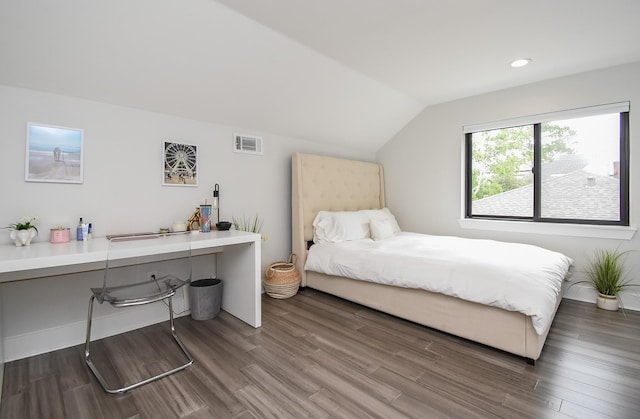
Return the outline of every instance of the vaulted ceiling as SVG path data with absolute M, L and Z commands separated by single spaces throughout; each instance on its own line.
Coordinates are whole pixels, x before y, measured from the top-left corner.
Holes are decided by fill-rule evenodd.
M 264 134 L 274 134 L 375 151 L 428 105 L 547 79 L 640 60 L 640 0 L 548 0 L 526 1 L 498 0 L 131 0 L 92 1 L 80 0 L 0 0 L 0 84 L 39 90 L 223 124 Z M 510 68 L 509 61 L 522 57 L 533 58 L 531 65 L 518 69 Z

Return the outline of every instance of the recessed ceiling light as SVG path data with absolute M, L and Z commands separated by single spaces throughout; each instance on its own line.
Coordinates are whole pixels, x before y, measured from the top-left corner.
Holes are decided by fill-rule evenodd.
M 517 59 L 511 62 L 510 65 L 515 68 L 526 66 L 528 64 L 532 61 L 530 58 L 520 58 L 522 59 Z

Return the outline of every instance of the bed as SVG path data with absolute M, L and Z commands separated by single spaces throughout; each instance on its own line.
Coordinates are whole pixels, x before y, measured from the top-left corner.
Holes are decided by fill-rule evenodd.
M 365 210 L 380 210 L 385 208 L 384 182 L 383 167 L 378 164 L 295 152 L 292 156 L 292 251 L 297 255 L 296 266 L 301 276 L 301 286 L 313 288 L 381 311 L 408 320 L 523 357 L 532 365 L 539 358 L 558 306 L 562 298 L 565 281 L 561 279 L 558 292 L 554 294 L 550 310 L 547 314 L 550 318 L 541 329 L 538 321 L 534 327 L 534 319 L 529 315 L 436 292 L 354 279 L 343 275 L 328 274 L 305 269 L 310 248 L 314 240 L 314 221 L 320 212 L 353 212 Z

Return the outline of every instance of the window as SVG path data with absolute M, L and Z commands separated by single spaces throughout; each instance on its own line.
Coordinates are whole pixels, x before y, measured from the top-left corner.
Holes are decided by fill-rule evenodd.
M 466 147 L 466 218 L 477 218 L 589 224 L 629 225 L 629 177 L 628 158 L 629 136 L 629 103 L 622 103 L 540 115 L 508 121 L 464 127 Z

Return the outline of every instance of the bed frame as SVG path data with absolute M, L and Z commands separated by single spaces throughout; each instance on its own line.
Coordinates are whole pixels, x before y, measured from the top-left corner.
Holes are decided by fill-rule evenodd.
M 313 239 L 313 221 L 318 211 L 352 211 L 366 209 L 385 208 L 383 167 L 378 164 L 308 154 L 294 153 L 292 157 L 292 251 L 298 256 L 296 266 L 301 275 L 301 287 L 306 286 L 439 330 L 524 357 L 532 365 L 538 360 L 551 325 L 539 336 L 534 329 L 531 318 L 521 313 L 509 311 L 423 290 L 403 288 L 341 277 L 331 276 L 304 270 L 309 244 Z M 555 306 L 556 311 L 562 298 L 561 292 Z

